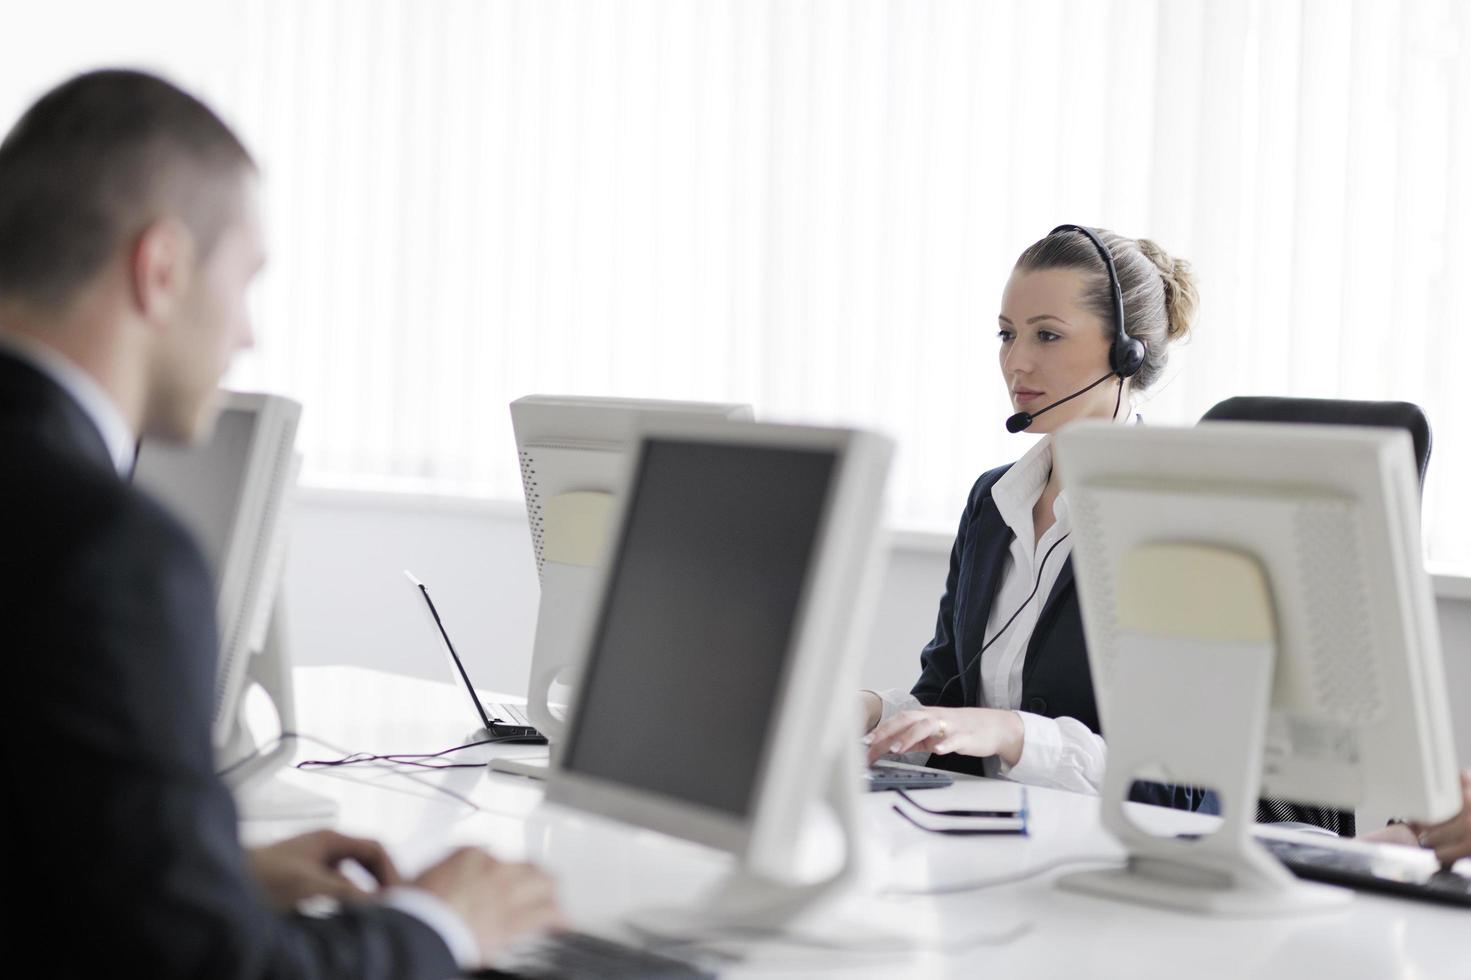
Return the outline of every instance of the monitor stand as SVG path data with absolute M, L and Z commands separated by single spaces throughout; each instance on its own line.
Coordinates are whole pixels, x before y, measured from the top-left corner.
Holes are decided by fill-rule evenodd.
M 546 643 L 540 647 L 541 663 L 534 663 L 526 711 L 529 719 L 548 742 L 544 749 L 528 751 L 529 746 L 507 747 L 522 750 L 510 755 L 495 755 L 487 764 L 489 770 L 540 780 L 548 779 L 553 748 L 556 742 L 563 737 L 566 729 L 566 686 L 563 682 L 563 676 L 571 672 L 560 663 L 546 663 L 549 658 L 547 650 L 556 648 Z M 554 687 L 557 691 L 557 700 L 553 700 Z M 542 637 L 543 633 L 539 626 L 538 637 Z
M 550 767 L 551 745 L 566 735 L 566 708 L 553 703 L 553 687 L 559 688 L 565 697 L 566 688 L 573 683 L 573 652 L 582 641 L 586 608 L 592 605 L 597 573 L 595 565 L 558 561 L 548 558 L 541 568 L 541 596 L 533 645 L 531 671 L 526 710 L 529 722 L 549 741 L 546 754 L 501 756 L 490 759 L 489 770 L 546 781 Z
M 269 748 L 258 745 L 245 720 L 243 704 L 235 711 L 234 728 L 224 747 L 217 753 L 222 777 L 233 792 L 241 820 L 310 820 L 331 818 L 337 815 L 337 804 L 329 798 L 294 785 L 281 778 L 277 771 L 290 764 L 296 750 L 294 692 L 282 621 L 282 601 L 277 596 L 262 649 L 251 657 L 241 694 L 242 702 L 254 682 L 267 694 L 278 717 L 281 735 Z
M 586 641 L 585 628 L 590 608 L 596 601 L 595 593 L 598 571 L 596 565 L 565 562 L 548 557 L 541 567 L 541 594 L 534 638 L 526 708 L 528 720 L 551 743 L 563 738 L 566 732 L 565 711 L 559 712 L 553 702 L 553 686 L 563 690 L 575 683 L 575 666 L 581 644 Z
M 1253 839 L 1274 666 L 1276 625 L 1264 570 L 1253 556 L 1212 545 L 1165 543 L 1142 546 L 1122 556 L 1117 582 L 1115 661 L 1093 665 L 1107 677 L 1108 758 L 1101 812 L 1103 825 L 1125 845 L 1129 857 L 1124 868 L 1071 873 L 1058 881 L 1065 890 L 1181 911 L 1232 916 L 1271 917 L 1339 908 L 1352 898 L 1348 890 L 1299 881 Z M 1127 798 L 1134 780 L 1142 778 L 1199 786 L 1217 792 L 1223 816 L 1218 830 L 1198 837 L 1156 836 L 1134 823 Z M 1191 583 L 1191 595 L 1182 601 L 1172 583 Z
M 910 935 L 876 908 L 872 896 L 858 884 L 867 877 L 858 803 L 860 788 L 856 775 L 862 768 L 855 741 L 844 738 L 836 764 L 830 766 L 820 809 L 801 829 L 810 837 L 835 825 L 844 845 L 840 863 L 816 881 L 798 883 L 779 881 L 741 863 L 707 893 L 677 907 L 656 907 L 639 910 L 621 920 L 623 925 L 641 937 L 655 941 L 699 942 L 758 941 L 786 936 L 803 945 L 896 953 L 924 946 L 918 934 Z
M 552 700 L 553 686 L 564 687 L 571 682 L 573 651 L 581 641 L 586 608 L 592 603 L 597 571 L 593 564 L 554 560 L 548 557 L 541 567 L 541 596 L 534 642 L 526 711 L 529 721 L 549 742 L 546 754 L 494 757 L 488 763 L 489 770 L 540 780 L 549 778 L 551 744 L 565 736 L 565 709 L 559 712 Z

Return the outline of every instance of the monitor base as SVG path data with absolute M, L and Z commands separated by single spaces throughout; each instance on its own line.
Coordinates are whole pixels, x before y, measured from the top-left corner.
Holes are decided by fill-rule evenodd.
M 716 886 L 713 892 L 689 905 L 641 910 L 628 917 L 624 923 L 638 934 L 665 939 L 727 938 L 787 931 L 833 904 L 844 890 L 842 881 L 827 881 L 811 885 L 792 886 L 736 872 Z
M 789 886 L 736 873 L 694 905 L 642 909 L 622 920 L 622 925 L 636 937 L 650 942 L 736 951 L 744 957 L 755 947 L 788 947 L 804 949 L 824 958 L 813 966 L 831 971 L 833 955 L 907 956 L 927 951 L 950 955 L 963 954 L 980 947 L 1004 945 L 1030 932 L 1033 923 L 1003 912 L 974 927 L 942 935 L 931 922 L 905 921 L 867 889 L 837 880 L 810 886 Z
M 1076 872 L 1059 878 L 1058 887 L 1074 893 L 1202 915 L 1248 918 L 1266 918 L 1331 911 L 1345 907 L 1352 899 L 1352 891 L 1330 886 L 1257 877 L 1250 874 L 1220 872 L 1205 878 L 1196 866 L 1132 859 L 1127 867 Z
M 487 764 L 489 770 L 540 780 L 548 779 L 550 768 L 549 756 L 538 755 L 522 757 L 494 757 Z

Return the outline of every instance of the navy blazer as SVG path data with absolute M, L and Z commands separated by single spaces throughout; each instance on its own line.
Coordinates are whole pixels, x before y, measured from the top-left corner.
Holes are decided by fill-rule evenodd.
M 0 849 L 8 882 L 21 899 L 7 916 L 15 944 L 44 956 L 57 974 L 227 980 L 403 980 L 433 980 L 459 974 L 442 938 L 414 917 L 374 904 L 351 905 L 326 919 L 274 912 L 252 877 L 239 843 L 236 810 L 229 790 L 215 774 L 209 731 L 217 648 L 212 577 L 194 540 L 161 507 L 119 478 L 98 430 L 68 394 L 31 366 L 0 350 L 0 542 L 0 645 L 8 672 L 3 701 L 8 733 L 0 752 L 6 771 L 22 775 L 24 791 L 0 811 Z
M 911 692 L 922 704 L 957 707 L 981 705 L 980 649 L 1014 533 L 1001 517 L 990 490 L 1011 464 L 985 472 L 974 484 L 963 513 L 952 550 L 945 591 L 940 601 L 934 637 L 921 653 L 921 675 Z M 1050 718 L 1071 717 L 1102 735 L 1092 683 L 1071 560 L 1064 562 L 1041 610 L 1026 651 L 1020 709 Z M 1183 809 L 1199 809 L 1206 798 L 1201 789 L 1139 782 L 1131 790 L 1130 799 Z M 982 775 L 982 758 L 951 754 L 931 756 L 931 766 Z

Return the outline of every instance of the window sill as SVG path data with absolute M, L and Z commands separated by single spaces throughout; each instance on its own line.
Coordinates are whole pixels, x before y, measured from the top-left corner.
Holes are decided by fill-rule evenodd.
M 496 519 L 525 520 L 525 509 L 523 501 L 474 496 L 470 494 L 436 493 L 411 485 L 386 485 L 370 488 L 323 485 L 305 485 L 299 488 L 298 499 L 307 506 L 364 509 L 383 509 L 448 514 L 479 515 Z M 953 536 L 942 532 L 896 528 L 886 530 L 889 550 L 920 555 L 948 555 L 953 543 Z M 1431 562 L 1427 564 L 1435 597 L 1462 601 L 1471 601 L 1471 568 Z
M 1426 567 L 1431 579 L 1433 593 L 1437 598 L 1471 602 L 1471 568 L 1436 562 L 1427 562 Z M 893 550 L 918 554 L 948 554 L 953 544 L 953 536 L 939 532 L 893 529 L 888 532 L 889 547 Z

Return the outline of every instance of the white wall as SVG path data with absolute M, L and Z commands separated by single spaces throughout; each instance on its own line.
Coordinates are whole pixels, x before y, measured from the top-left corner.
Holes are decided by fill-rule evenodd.
M 353 664 L 435 679 L 449 679 L 448 667 L 423 604 L 402 572 L 409 569 L 429 587 L 451 638 L 478 687 L 496 691 L 525 693 L 539 591 L 523 509 L 506 505 L 479 505 L 404 496 L 308 490 L 296 504 L 286 574 L 286 592 L 293 656 L 297 664 Z
M 451 637 L 479 688 L 518 694 L 526 689 L 539 592 L 526 522 L 522 506 L 403 495 L 308 490 L 296 504 L 286 582 L 293 655 L 298 664 L 355 664 L 437 679 L 447 678 L 446 666 L 422 605 L 401 572 L 409 569 L 430 588 Z M 863 678 L 869 686 L 909 685 L 917 674 L 918 652 L 932 632 L 934 605 L 945 574 L 945 556 L 929 547 L 895 549 L 888 559 Z
M 519 505 L 470 503 L 435 498 L 308 490 L 297 505 L 286 581 L 293 646 L 297 664 L 354 664 L 442 680 L 449 672 L 422 606 L 401 572 L 409 568 L 430 587 L 451 636 L 478 687 L 511 693 L 525 692 L 539 591 L 524 513 Z M 932 633 L 937 602 L 946 574 L 949 545 L 929 536 L 899 535 L 889 550 L 863 672 L 865 687 L 908 686 L 918 674 L 918 653 Z M 1442 594 L 1438 605 L 1460 760 L 1471 766 L 1471 601 L 1462 589 L 1460 597 Z M 1437 580 L 1444 594 L 1455 584 Z

